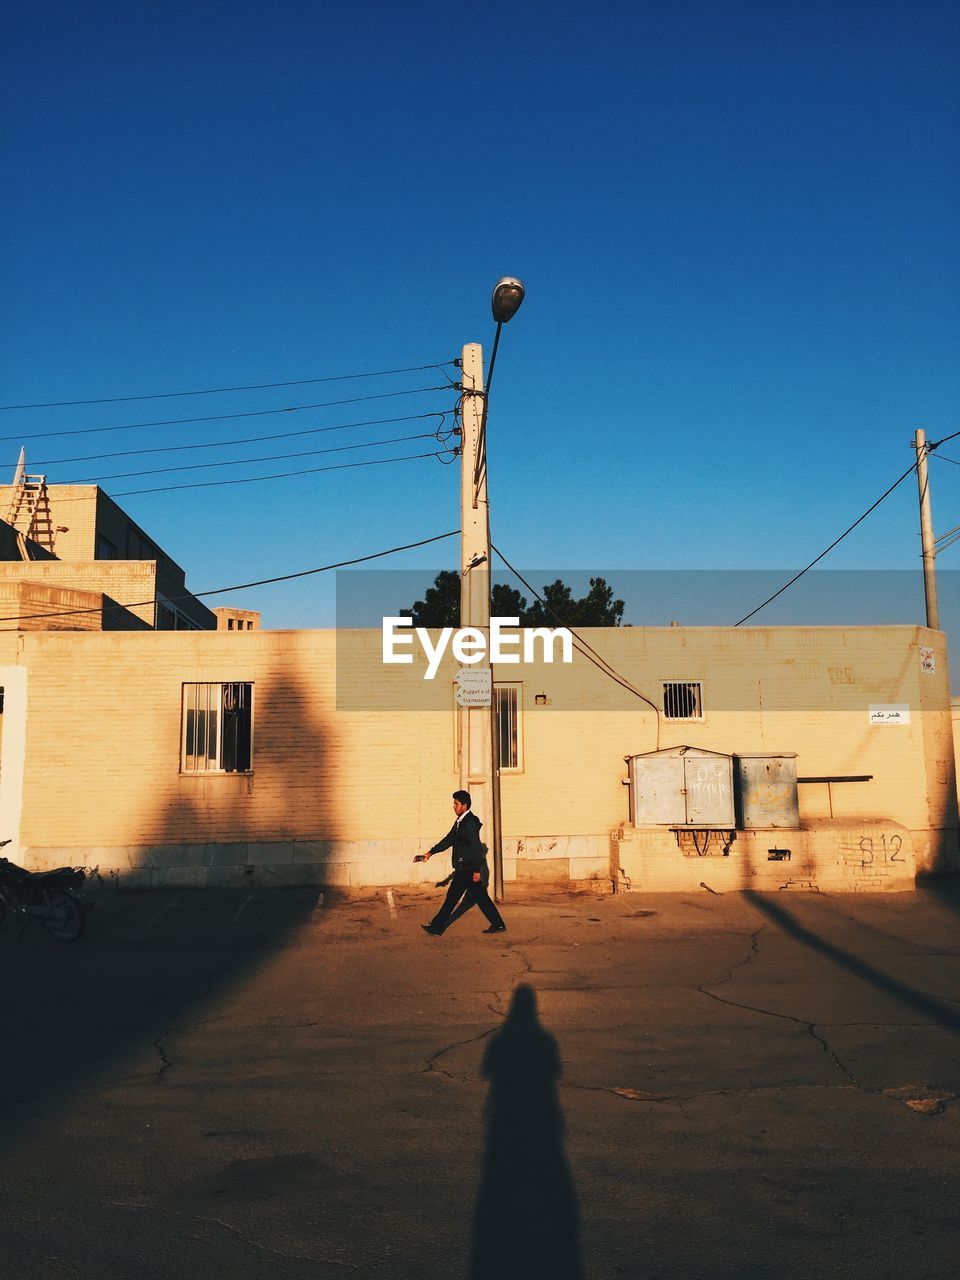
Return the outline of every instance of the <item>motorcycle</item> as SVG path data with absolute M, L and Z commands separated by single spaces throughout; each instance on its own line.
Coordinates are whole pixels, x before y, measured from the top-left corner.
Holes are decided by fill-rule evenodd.
M 78 940 L 84 932 L 87 912 L 91 907 L 81 899 L 78 892 L 86 876 L 84 868 L 64 867 L 45 872 L 31 872 L 0 856 L 0 924 L 8 912 L 25 926 L 32 920 L 40 921 L 52 937 L 59 941 L 68 942 Z M 0 841 L 0 848 L 10 844 L 10 840 Z

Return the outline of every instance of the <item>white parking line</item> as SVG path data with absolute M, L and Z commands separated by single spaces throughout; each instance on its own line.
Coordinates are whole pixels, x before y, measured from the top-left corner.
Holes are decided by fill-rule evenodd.
M 397 913 L 392 890 L 388 889 L 386 892 L 386 899 L 392 919 L 397 919 Z
M 245 909 L 249 902 L 253 900 L 254 894 L 251 893 L 238 908 L 232 918 L 231 923 L 236 923 Z
M 179 902 L 179 897 L 175 897 L 145 922 L 144 927 L 152 927 L 168 911 L 175 907 Z

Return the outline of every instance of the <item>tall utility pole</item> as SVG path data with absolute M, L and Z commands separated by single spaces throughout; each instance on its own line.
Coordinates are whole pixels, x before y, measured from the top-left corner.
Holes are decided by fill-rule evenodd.
M 923 567 L 926 614 L 926 624 L 930 629 L 939 630 L 940 626 L 935 573 L 935 551 L 928 480 L 927 448 L 924 429 L 917 429 L 912 443 L 917 455 L 917 470 L 920 512 L 920 521 Z
M 490 586 L 490 549 L 485 447 L 481 434 L 484 397 L 482 348 L 476 343 L 465 345 L 462 350 L 462 368 L 461 539 L 461 628 L 472 627 L 484 634 L 489 662 Z M 495 709 L 492 668 L 488 666 L 491 704 L 459 706 L 460 786 L 470 792 L 476 806 L 490 825 L 496 868 L 499 834 L 499 806 L 494 799 L 494 753 L 498 740 L 491 730 Z
M 480 684 L 474 679 L 472 692 L 476 699 L 464 697 L 464 676 L 458 683 L 460 762 L 461 786 L 473 793 L 482 787 L 481 806 L 489 817 L 495 901 L 502 902 L 504 886 L 500 781 L 500 734 L 494 674 L 490 658 L 490 618 L 492 574 L 489 509 L 487 485 L 486 433 L 491 385 L 502 328 L 516 313 L 524 299 L 524 284 L 515 277 L 502 277 L 494 288 L 491 301 L 492 316 L 497 325 L 487 379 L 484 387 L 481 347 L 470 343 L 462 349 L 461 550 L 461 628 L 472 627 L 482 634 L 487 658 Z

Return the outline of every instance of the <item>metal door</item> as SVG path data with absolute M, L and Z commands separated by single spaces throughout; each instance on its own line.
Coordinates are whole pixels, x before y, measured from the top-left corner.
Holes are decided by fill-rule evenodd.
M 688 755 L 683 757 L 683 781 L 685 796 L 685 825 L 697 827 L 734 827 L 734 815 L 731 758 L 723 756 L 698 756 Z
M 649 756 L 632 758 L 634 809 L 634 825 L 683 825 L 686 821 L 684 789 L 684 762 L 679 756 Z

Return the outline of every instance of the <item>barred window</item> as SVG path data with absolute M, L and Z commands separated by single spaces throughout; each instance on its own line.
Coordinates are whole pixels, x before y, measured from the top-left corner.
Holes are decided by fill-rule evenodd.
M 252 767 L 253 684 L 240 682 L 222 683 L 185 683 L 182 688 L 182 731 L 181 772 L 190 774 L 230 772 L 249 772 Z
M 702 687 L 700 682 L 678 681 L 664 681 L 663 686 L 663 705 L 665 720 L 698 720 L 703 718 L 702 699 Z
M 497 721 L 499 729 L 499 750 L 501 771 L 522 769 L 521 684 L 503 685 L 497 684 L 496 691 Z

